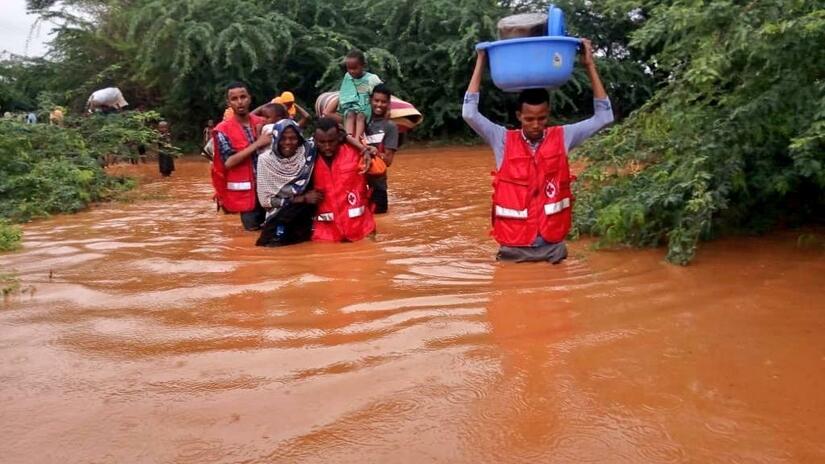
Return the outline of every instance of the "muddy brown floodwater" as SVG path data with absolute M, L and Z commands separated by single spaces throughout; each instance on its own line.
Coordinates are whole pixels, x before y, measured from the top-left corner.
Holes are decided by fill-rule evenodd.
M 587 241 L 572 242 L 570 258 L 563 265 L 494 263 L 495 245 L 488 236 L 491 154 L 485 149 L 445 149 L 402 152 L 391 172 L 391 214 L 378 218 L 378 238 L 353 244 L 306 244 L 280 249 L 254 248 L 255 234 L 243 232 L 236 217 L 214 213 L 206 162 L 182 161 L 171 179 L 160 180 L 153 164 L 135 169 L 145 179 L 137 202 L 104 204 L 82 213 L 27 224 L 22 252 L 0 256 L 0 269 L 17 274 L 23 292 L 0 302 L 0 461 L 6 463 L 648 463 L 825 463 L 825 255 L 820 248 L 799 248 L 796 232 L 762 238 L 722 240 L 703 246 L 693 265 L 683 268 L 664 263 L 662 250 L 593 251 Z

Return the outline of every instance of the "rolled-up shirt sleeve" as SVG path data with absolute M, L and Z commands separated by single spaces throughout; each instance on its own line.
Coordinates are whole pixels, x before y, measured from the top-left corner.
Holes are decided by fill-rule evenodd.
M 505 127 L 492 122 L 478 111 L 479 97 L 479 93 L 473 93 L 467 92 L 464 97 L 462 109 L 462 117 L 467 123 L 493 150 L 495 156 L 496 166 L 499 169 L 503 161 L 504 147 L 504 143 L 506 131 Z
M 231 144 L 227 136 L 221 132 L 216 132 L 216 137 L 218 144 L 218 150 L 222 160 L 225 163 L 228 158 L 236 153 Z
M 565 147 L 568 152 L 582 143 L 601 129 L 613 122 L 614 118 L 611 104 L 609 98 L 603 99 L 594 99 L 594 112 L 593 116 L 585 120 L 576 123 L 563 126 Z

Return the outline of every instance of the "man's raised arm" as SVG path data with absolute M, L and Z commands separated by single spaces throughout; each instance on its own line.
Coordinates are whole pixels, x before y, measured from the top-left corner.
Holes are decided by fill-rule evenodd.
M 506 129 L 502 126 L 493 123 L 478 111 L 479 97 L 480 86 L 486 59 L 486 52 L 483 50 L 478 50 L 476 64 L 469 84 L 464 99 L 462 110 L 462 117 L 473 130 L 492 148 L 496 156 L 497 166 L 500 165 L 503 154 L 503 148 Z

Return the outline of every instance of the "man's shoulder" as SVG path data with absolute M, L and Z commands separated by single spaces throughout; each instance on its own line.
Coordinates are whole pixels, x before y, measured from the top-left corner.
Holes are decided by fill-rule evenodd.
M 368 126 L 368 132 L 378 131 L 390 129 L 397 129 L 397 125 L 393 121 L 388 118 L 385 118 L 376 120 L 376 119 L 371 120 Z
M 231 120 L 224 120 L 217 124 L 213 129 L 214 132 L 217 132 L 226 133 L 226 132 L 230 125 Z

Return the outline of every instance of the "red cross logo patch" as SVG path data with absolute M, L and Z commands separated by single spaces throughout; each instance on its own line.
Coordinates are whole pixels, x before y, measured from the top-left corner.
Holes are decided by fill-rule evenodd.
M 552 179 L 548 181 L 548 182 L 545 189 L 545 192 L 548 198 L 554 198 L 556 195 L 556 188 L 555 183 L 553 179 Z

